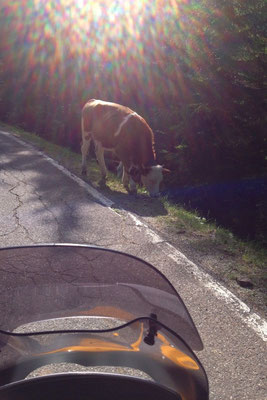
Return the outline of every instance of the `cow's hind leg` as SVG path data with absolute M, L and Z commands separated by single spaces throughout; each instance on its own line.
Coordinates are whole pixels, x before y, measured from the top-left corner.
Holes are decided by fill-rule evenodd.
M 82 145 L 81 144 L 82 162 L 82 174 L 85 175 L 86 175 L 86 160 L 90 145 L 91 139 L 90 135 L 88 133 L 87 137 L 86 134 L 83 138 Z
M 105 180 L 107 175 L 107 170 L 104 158 L 104 150 L 100 142 L 95 142 L 95 149 L 96 155 L 101 171 L 102 176 L 102 180 Z

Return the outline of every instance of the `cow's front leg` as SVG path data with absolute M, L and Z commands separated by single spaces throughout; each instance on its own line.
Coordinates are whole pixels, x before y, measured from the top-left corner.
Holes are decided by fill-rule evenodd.
M 95 149 L 96 155 L 101 171 L 102 178 L 104 181 L 107 175 L 107 170 L 104 158 L 104 150 L 100 142 L 95 142 Z
M 86 160 L 90 145 L 91 139 L 91 138 L 88 133 L 88 135 L 84 137 L 83 136 L 82 146 L 81 144 L 82 162 L 82 174 L 85 175 L 86 175 Z
M 128 192 L 134 194 L 138 193 L 137 192 L 136 185 L 132 178 L 129 175 L 126 171 L 125 167 L 123 165 L 123 172 L 122 181 L 123 185 Z M 130 184 L 130 188 L 129 186 Z

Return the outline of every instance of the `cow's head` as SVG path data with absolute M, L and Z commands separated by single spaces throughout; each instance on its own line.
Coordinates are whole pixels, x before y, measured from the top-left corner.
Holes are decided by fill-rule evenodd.
M 159 191 L 160 183 L 162 182 L 163 178 L 163 167 L 160 165 L 153 165 L 155 166 L 150 166 L 143 169 L 142 168 L 141 175 L 141 181 L 148 191 L 151 197 L 152 196 L 153 197 L 159 195 Z

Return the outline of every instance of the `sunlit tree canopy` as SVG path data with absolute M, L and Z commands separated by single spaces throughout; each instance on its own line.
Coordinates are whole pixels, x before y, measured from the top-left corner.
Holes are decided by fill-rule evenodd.
M 81 76 L 86 76 L 87 91 L 97 78 L 99 90 L 109 84 L 116 90 L 124 90 L 130 76 L 135 87 L 139 85 L 141 91 L 152 91 L 154 97 L 164 90 L 173 95 L 179 91 L 185 96 L 189 94 L 184 75 L 184 71 L 191 71 L 197 76 L 208 76 L 215 71 L 209 70 L 216 60 L 207 32 L 208 24 L 214 17 L 225 26 L 228 18 L 222 13 L 220 5 L 212 9 L 207 2 L 180 0 L 164 0 L 110 1 L 106 0 L 92 1 L 59 0 L 55 1 L 35 0 L 9 1 L 2 8 L 6 39 L 4 49 L 8 52 L 10 64 L 20 61 L 22 66 L 28 64 L 25 78 L 35 82 L 44 78 L 40 72 L 56 75 L 68 74 L 68 85 L 75 87 Z M 218 39 L 215 34 L 213 40 L 227 41 L 230 33 L 227 29 Z
M 100 98 L 125 104 L 135 109 L 147 118 L 153 129 L 163 131 L 167 134 L 161 140 L 157 140 L 159 157 L 177 173 L 172 175 L 173 181 L 221 179 L 232 174 L 247 175 L 264 169 L 263 143 L 264 139 L 263 95 L 266 66 L 265 55 L 264 0 L 236 0 L 76 0 L 2 0 L 0 7 L 0 101 L 2 118 L 16 121 L 58 142 L 69 143 L 78 150 L 79 144 L 79 121 L 81 107 L 88 98 Z

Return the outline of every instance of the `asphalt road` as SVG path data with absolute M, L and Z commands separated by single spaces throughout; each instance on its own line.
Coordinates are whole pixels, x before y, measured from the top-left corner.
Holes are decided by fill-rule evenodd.
M 11 135 L 0 131 L 0 247 L 40 243 L 78 243 L 96 245 L 123 251 L 140 257 L 154 265 L 166 275 L 181 295 L 199 331 L 205 347 L 198 355 L 204 366 L 209 378 L 211 400 L 267 400 L 266 370 L 266 322 L 252 312 L 234 296 L 221 286 L 173 247 L 164 241 L 136 216 L 125 212 L 116 212 L 116 205 L 91 190 L 89 186 L 56 165 L 30 146 L 16 139 Z

